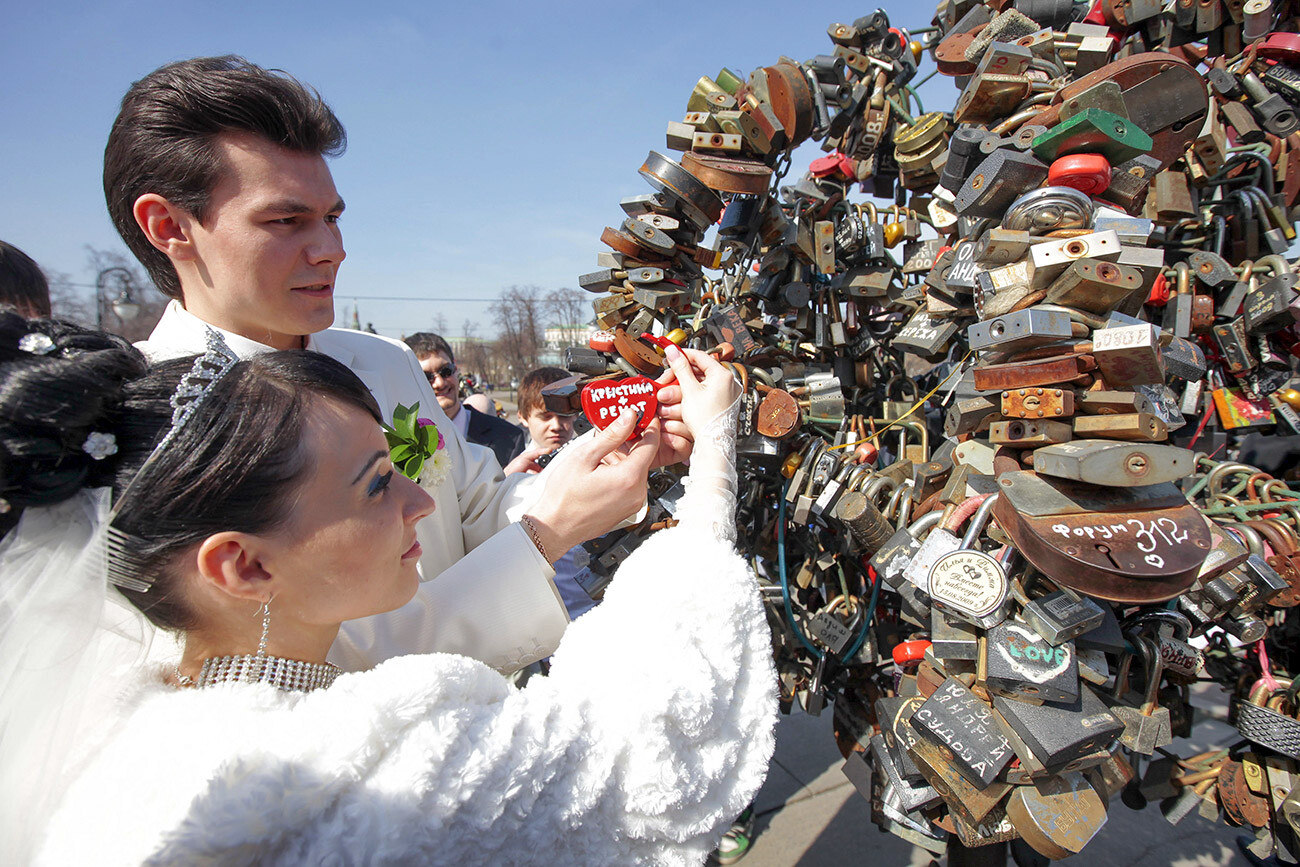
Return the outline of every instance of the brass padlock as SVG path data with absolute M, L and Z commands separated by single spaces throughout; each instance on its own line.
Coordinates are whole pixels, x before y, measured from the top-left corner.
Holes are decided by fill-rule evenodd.
M 1134 641 L 1144 661 L 1145 685 L 1141 705 L 1133 706 L 1117 702 L 1112 707 L 1112 713 L 1126 726 L 1119 737 L 1120 742 L 1133 752 L 1145 755 L 1152 755 L 1157 748 L 1165 746 L 1172 742 L 1172 735 L 1169 709 L 1158 706 L 1158 693 L 1163 671 L 1163 665 L 1158 648 L 1150 638 L 1138 635 Z M 1118 671 L 1113 696 L 1119 701 L 1128 685 L 1128 678 L 1134 656 L 1126 653 Z
M 1007 803 L 1007 814 L 1018 832 L 1033 849 L 1049 859 L 1062 860 L 1080 852 L 1106 821 L 1106 804 L 1081 773 L 1071 773 L 1057 777 L 1051 777 L 1029 786 L 1016 787 Z

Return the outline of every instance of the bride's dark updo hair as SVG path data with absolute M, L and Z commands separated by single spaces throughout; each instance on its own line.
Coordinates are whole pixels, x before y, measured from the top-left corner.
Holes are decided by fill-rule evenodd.
M 0 312 L 0 465 L 1 530 L 8 531 L 26 507 L 58 504 L 84 487 L 111 485 L 116 461 L 96 460 L 82 448 L 91 432 L 112 432 L 118 424 L 124 384 L 144 375 L 147 366 L 143 356 L 121 337 L 54 320 L 28 320 L 11 311 Z
M 123 553 L 137 577 L 153 583 L 147 592 L 118 589 L 159 628 L 184 629 L 195 625 L 174 578 L 177 558 L 207 537 L 221 531 L 271 533 L 288 519 L 294 493 L 309 469 L 310 455 L 301 446 L 305 414 L 313 399 L 323 397 L 360 409 L 380 421 L 379 409 L 365 385 L 344 365 L 320 353 L 302 350 L 269 353 L 240 361 L 219 381 L 169 444 L 136 479 L 155 446 L 169 431 L 172 413 L 170 399 L 182 375 L 192 369 L 193 357 L 162 362 L 150 368 L 141 354 L 120 337 L 53 320 L 25 320 L 12 313 L 0 313 L 0 495 L 10 508 L 1 518 L 15 520 L 24 509 L 58 503 L 85 488 L 111 486 L 118 512 L 112 527 L 128 535 Z M 118 452 L 98 460 L 82 448 L 91 433 L 112 434 Z

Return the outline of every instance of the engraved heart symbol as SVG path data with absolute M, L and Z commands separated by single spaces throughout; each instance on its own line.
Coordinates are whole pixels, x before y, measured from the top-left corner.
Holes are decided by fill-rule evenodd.
M 644 376 L 636 376 L 617 380 L 600 380 L 586 384 L 581 393 L 581 402 L 584 413 L 590 422 L 599 429 L 604 429 L 618 417 L 623 409 L 629 407 L 641 412 L 642 416 L 634 430 L 633 436 L 639 436 L 654 418 L 658 404 L 657 398 L 658 384 Z

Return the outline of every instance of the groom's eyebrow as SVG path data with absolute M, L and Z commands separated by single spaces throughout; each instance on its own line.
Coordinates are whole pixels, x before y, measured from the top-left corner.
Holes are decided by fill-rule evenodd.
M 352 483 L 354 485 L 360 482 L 361 480 L 375 463 L 385 457 L 387 453 L 383 451 L 376 451 L 368 460 Z

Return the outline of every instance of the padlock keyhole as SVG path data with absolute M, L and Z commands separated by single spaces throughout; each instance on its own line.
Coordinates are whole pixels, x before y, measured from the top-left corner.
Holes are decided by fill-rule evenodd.
M 1099 543 L 1094 546 L 1098 552 L 1105 556 L 1116 569 L 1123 569 L 1122 565 L 1116 560 L 1108 546 L 1104 544 Z

